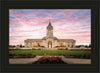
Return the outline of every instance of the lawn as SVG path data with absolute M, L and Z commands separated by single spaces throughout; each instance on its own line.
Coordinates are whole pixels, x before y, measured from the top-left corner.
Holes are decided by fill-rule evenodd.
M 9 53 L 16 54 L 16 53 L 19 54 L 29 54 L 41 56 L 47 55 L 54 56 L 68 55 L 74 55 L 79 56 L 77 55 L 85 56 L 83 55 L 87 56 L 90 56 L 91 55 L 91 51 L 86 51 L 84 50 L 80 51 L 82 50 L 78 51 L 72 50 L 74 51 L 68 50 L 10 50 Z

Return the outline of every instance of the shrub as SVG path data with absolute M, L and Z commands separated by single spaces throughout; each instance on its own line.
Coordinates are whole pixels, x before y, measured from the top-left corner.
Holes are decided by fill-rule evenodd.
M 15 55 L 11 52 L 9 52 L 9 58 L 13 58 Z
M 68 50 L 67 46 L 65 49 Z
M 37 50 L 34 48 L 32 48 L 32 50 Z
M 62 55 L 66 58 L 77 58 L 86 59 L 90 59 L 90 56 L 86 55 Z
M 38 48 L 38 50 L 41 50 L 41 48 Z
M 57 50 L 66 50 L 66 48 L 60 48 Z

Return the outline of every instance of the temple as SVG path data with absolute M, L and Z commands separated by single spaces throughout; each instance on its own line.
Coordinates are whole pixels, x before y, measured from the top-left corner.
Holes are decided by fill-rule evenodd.
M 25 42 L 25 47 L 27 47 L 31 48 L 35 46 L 41 46 L 45 48 L 50 48 L 48 49 L 52 48 L 55 48 L 61 46 L 59 47 L 64 46 L 70 48 L 68 47 L 72 48 L 76 46 L 75 45 L 76 41 L 72 39 L 58 39 L 58 38 L 53 36 L 53 27 L 50 21 L 49 20 L 49 25 L 47 27 L 47 32 L 46 36 L 41 39 L 27 39 L 23 42 Z

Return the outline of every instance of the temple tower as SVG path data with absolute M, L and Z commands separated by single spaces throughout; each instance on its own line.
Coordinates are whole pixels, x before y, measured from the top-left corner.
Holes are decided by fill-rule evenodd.
M 53 26 L 52 26 L 50 21 L 49 20 L 49 25 L 47 27 L 47 37 L 53 37 Z

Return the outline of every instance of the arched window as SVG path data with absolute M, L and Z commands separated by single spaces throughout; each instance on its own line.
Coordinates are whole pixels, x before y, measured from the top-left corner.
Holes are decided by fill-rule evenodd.
M 69 48 L 69 44 L 68 42 L 68 46 Z
M 71 47 L 73 47 L 73 42 L 72 45 Z

